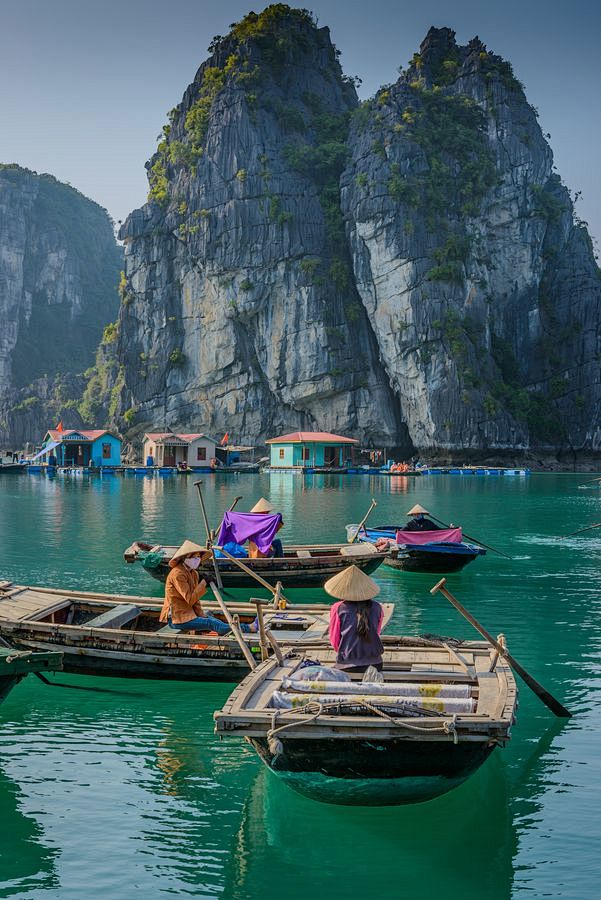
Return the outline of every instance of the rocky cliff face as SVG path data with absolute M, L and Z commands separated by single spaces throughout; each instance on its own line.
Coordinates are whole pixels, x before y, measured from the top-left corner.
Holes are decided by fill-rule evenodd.
M 0 166 L 0 368 L 0 443 L 7 444 L 38 438 L 49 423 L 47 419 L 50 398 L 66 397 L 63 381 L 53 389 L 52 379 L 54 375 L 80 372 L 91 365 L 105 325 L 116 317 L 119 303 L 117 288 L 121 258 L 107 212 L 75 190 L 47 175 L 40 175 L 16 166 Z
M 126 251 L 119 327 L 93 390 L 123 428 L 149 424 L 227 429 L 241 439 L 255 441 L 287 428 L 310 427 L 356 434 L 367 444 L 404 448 L 599 447 L 599 369 L 600 282 L 586 228 L 575 220 L 571 199 L 553 169 L 552 154 L 509 64 L 488 51 L 478 39 L 460 48 L 449 29 L 431 30 L 407 72 L 370 102 L 358 105 L 352 80 L 343 77 L 326 28 L 317 29 L 308 14 L 279 4 L 247 17 L 211 46 L 212 54 L 169 117 L 159 148 L 149 163 L 150 202 L 130 215 L 121 232 Z
M 489 52 L 477 38 L 459 48 L 450 29 L 431 30 L 404 75 L 362 108 L 349 136 L 352 158 L 342 178 L 342 204 L 346 216 L 357 287 L 377 337 L 381 358 L 401 407 L 402 415 L 415 446 L 457 448 L 553 446 L 599 448 L 601 282 L 586 227 L 575 220 L 571 198 L 554 171 L 552 153 L 509 63 Z

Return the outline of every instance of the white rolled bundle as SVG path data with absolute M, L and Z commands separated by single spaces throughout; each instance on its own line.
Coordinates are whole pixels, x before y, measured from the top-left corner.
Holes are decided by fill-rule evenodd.
M 282 683 L 282 690 L 306 693 L 316 692 L 321 694 L 326 693 L 376 695 L 391 697 L 405 697 L 417 695 L 429 698 L 469 698 L 471 694 L 471 685 L 467 684 L 415 683 L 338 682 L 316 681 L 304 681 L 292 678 L 283 678 Z
M 475 708 L 475 701 L 471 698 L 435 698 L 423 697 L 416 694 L 401 697 L 381 696 L 360 693 L 357 689 L 353 694 L 320 694 L 319 698 L 310 693 L 287 693 L 283 691 L 275 691 L 272 698 L 271 706 L 277 708 L 297 708 L 316 701 L 323 704 L 336 704 L 359 705 L 363 702 L 379 707 L 383 707 L 387 710 L 398 710 L 398 715 L 402 716 L 404 707 L 410 707 L 417 710 L 433 711 L 450 714 L 459 713 L 473 713 Z

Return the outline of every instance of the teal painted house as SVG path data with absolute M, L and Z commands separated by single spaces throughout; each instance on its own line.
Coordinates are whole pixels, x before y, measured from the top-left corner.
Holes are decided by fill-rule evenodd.
M 357 440 L 325 432 L 295 432 L 265 441 L 270 448 L 270 468 L 275 469 L 281 469 L 297 471 L 316 468 L 341 467 L 348 466 L 352 457 L 352 450 Z
M 51 430 L 46 433 L 41 449 L 34 458 L 40 462 L 52 465 L 75 467 L 87 467 L 92 465 L 96 468 L 121 466 L 121 439 L 106 430 L 71 430 Z

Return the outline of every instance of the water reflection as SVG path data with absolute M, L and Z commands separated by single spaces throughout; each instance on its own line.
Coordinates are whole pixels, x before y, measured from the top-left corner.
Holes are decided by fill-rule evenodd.
M 44 831 L 35 819 L 22 812 L 23 796 L 18 784 L 11 779 L 0 768 L 0 897 L 28 896 L 32 890 L 57 887 L 58 883 L 55 867 L 55 860 L 59 853 L 57 849 L 47 846 L 44 841 Z

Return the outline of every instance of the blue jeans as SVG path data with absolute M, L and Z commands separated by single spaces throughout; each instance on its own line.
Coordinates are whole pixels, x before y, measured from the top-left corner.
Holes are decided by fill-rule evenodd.
M 183 623 L 174 623 L 169 616 L 168 622 L 171 628 L 183 631 L 191 630 L 207 632 L 214 631 L 221 635 L 225 634 L 230 631 L 230 625 L 210 615 L 206 616 L 200 616 Z M 241 630 L 246 633 L 250 633 L 250 626 L 246 624 L 240 623 Z

